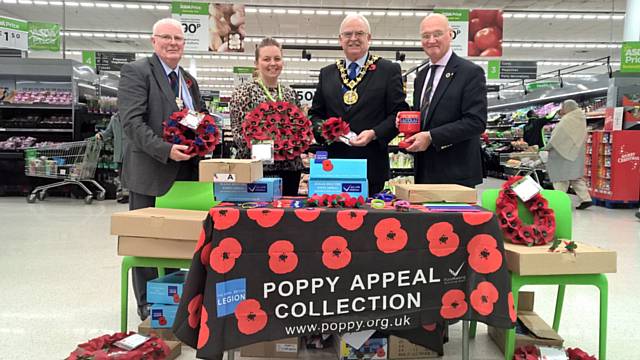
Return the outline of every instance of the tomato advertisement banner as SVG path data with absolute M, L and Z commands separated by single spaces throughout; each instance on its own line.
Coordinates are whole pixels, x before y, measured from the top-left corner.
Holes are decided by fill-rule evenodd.
M 494 214 L 486 211 L 467 213 L 428 213 L 422 208 L 414 208 L 407 212 L 397 212 L 393 209 L 279 208 L 259 208 L 217 207 L 210 210 L 196 248 L 174 326 L 176 336 L 197 350 L 198 358 L 215 358 L 227 350 L 254 343 L 317 333 L 343 333 L 375 329 L 404 338 L 442 353 L 442 339 L 446 324 L 462 319 L 475 320 L 504 328 L 512 327 L 515 315 L 501 234 Z
M 468 56 L 493 57 L 498 57 L 502 56 L 503 22 L 503 10 L 472 9 L 469 14 L 468 33 Z

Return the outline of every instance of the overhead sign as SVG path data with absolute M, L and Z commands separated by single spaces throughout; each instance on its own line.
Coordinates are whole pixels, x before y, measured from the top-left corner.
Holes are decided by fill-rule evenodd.
M 488 79 L 537 79 L 537 63 L 534 61 L 511 61 L 489 60 L 487 75 Z
M 60 51 L 60 24 L 55 23 L 35 22 L 29 22 L 28 25 L 29 34 L 28 41 L 29 50 L 37 50 L 52 51 L 56 52 Z
M 17 19 L 5 17 L 0 17 L 0 48 L 4 48 L 15 49 L 23 51 L 28 51 L 28 23 L 29 22 Z
M 636 41 L 637 42 L 624 42 L 622 46 L 621 55 L 621 65 L 620 72 L 640 72 L 640 42 Z
M 119 72 L 124 64 L 135 61 L 135 53 L 113 52 L 82 51 L 82 63 L 95 69 L 97 74 L 98 73 L 105 71 Z
M 185 39 L 185 50 L 190 51 L 240 52 L 244 52 L 244 39 L 246 35 L 245 26 L 245 9 L 244 4 L 196 2 L 177 2 L 172 2 L 172 17 L 182 23 Z
M 94 51 L 82 51 L 82 63 L 85 65 L 90 67 L 94 69 L 96 68 L 96 52 Z
M 105 71 L 119 72 L 124 64 L 135 61 L 135 53 L 119 52 L 95 52 L 95 59 L 96 71 L 99 73 Z
M 439 13 L 447 16 L 450 26 L 453 30 L 453 37 L 451 43 L 451 49 L 458 54 L 465 56 L 468 52 L 468 43 L 469 19 L 469 9 L 435 9 L 433 13 Z
M 246 82 L 248 82 L 252 80 L 255 69 L 254 67 L 241 67 L 237 66 L 233 68 L 234 78 L 234 85 L 237 86 Z
M 182 23 L 183 29 L 185 36 L 185 50 L 190 51 L 207 51 L 209 44 L 209 33 L 208 29 L 209 17 L 209 3 L 199 2 L 172 2 L 172 17 Z

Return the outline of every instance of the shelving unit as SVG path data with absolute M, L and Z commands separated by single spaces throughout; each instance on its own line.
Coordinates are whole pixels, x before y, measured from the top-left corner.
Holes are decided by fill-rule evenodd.
M 585 179 L 591 195 L 595 199 L 596 203 L 610 207 L 617 203 L 629 203 L 636 206 L 640 200 L 640 131 L 595 131 L 589 133 L 585 152 Z

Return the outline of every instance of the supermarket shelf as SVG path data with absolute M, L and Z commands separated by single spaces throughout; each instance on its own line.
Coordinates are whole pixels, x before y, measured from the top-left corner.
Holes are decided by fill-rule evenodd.
M 9 159 L 20 159 L 24 158 L 24 154 L 22 150 L 18 151 L 0 151 L 0 159 L 6 160 Z
M 58 129 L 36 128 L 0 128 L 0 132 L 45 132 L 60 133 L 73 132 L 73 129 Z
M 509 141 L 509 142 L 517 140 L 516 138 L 489 138 L 489 141 Z
M 496 125 L 486 126 L 487 129 L 498 128 L 510 128 L 514 125 L 508 124 L 504 125 Z
M 4 108 L 7 109 L 48 109 L 67 110 L 71 110 L 73 107 L 70 105 L 59 105 L 39 104 L 0 104 L 0 109 Z

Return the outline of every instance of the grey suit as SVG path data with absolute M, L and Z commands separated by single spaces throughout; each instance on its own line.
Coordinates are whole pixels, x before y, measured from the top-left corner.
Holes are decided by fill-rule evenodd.
M 130 190 L 129 210 L 155 206 L 155 197 L 166 194 L 176 180 L 197 180 L 197 157 L 186 161 L 176 162 L 169 158 L 172 145 L 162 139 L 163 127 L 162 123 L 178 110 L 168 78 L 158 57 L 154 54 L 150 57 L 126 64 L 121 69 L 121 76 L 118 95 L 118 107 L 125 138 L 122 178 L 123 185 Z M 157 270 L 153 268 L 134 268 L 132 272 L 134 290 L 139 308 L 139 313 L 142 319 L 146 318 L 145 308 L 146 302 L 146 282 L 157 277 Z M 201 111 L 205 109 L 196 80 L 180 67 L 180 72 L 190 86 L 189 89 L 196 111 Z
M 175 102 L 175 97 L 161 63 L 155 54 L 149 57 L 122 66 L 118 97 L 118 106 L 124 132 L 126 137 L 123 166 L 123 182 L 125 186 L 135 193 L 153 196 L 159 196 L 165 194 L 175 181 L 181 166 L 187 165 L 168 159 L 172 145 L 162 139 L 162 122 L 168 118 L 174 112 L 179 110 Z M 181 74 L 192 84 L 189 90 L 194 102 L 195 111 L 200 111 L 205 108 L 196 80 L 181 67 Z

